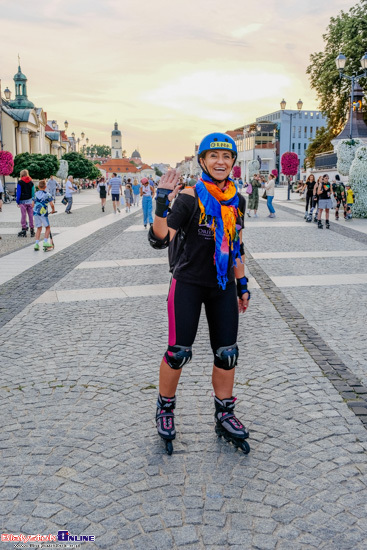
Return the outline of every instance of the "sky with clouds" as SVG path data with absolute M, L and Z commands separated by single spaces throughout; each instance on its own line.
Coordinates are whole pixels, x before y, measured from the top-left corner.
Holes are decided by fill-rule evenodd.
M 18 0 L 14 3 L 0 0 L 2 20 L 1 77 L 3 90 L 7 85 L 14 93 L 13 76 L 17 69 L 17 55 L 20 54 L 22 71 L 28 78 L 28 98 L 48 113 L 48 119 L 69 120 L 69 133 L 74 131 L 78 136 L 83 130 L 92 143 L 110 143 L 110 134 L 116 119 L 123 134 L 123 146 L 129 155 L 138 146 L 145 161 L 174 163 L 193 153 L 194 146 L 207 132 L 230 130 L 253 121 L 256 117 L 279 109 L 279 103 L 284 96 L 288 108 L 296 108 L 296 102 L 302 97 L 305 109 L 317 109 L 317 100 L 305 73 L 310 54 L 323 48 L 322 36 L 330 19 L 341 10 L 348 11 L 356 2 L 344 0 L 310 0 L 301 3 L 294 0 L 230 0 L 186 0 L 182 3 L 165 0 L 47 0 Z

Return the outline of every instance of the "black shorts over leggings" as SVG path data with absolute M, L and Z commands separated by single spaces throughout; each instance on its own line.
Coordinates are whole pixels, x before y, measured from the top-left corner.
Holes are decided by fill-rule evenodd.
M 178 281 L 173 277 L 170 288 L 168 298 L 169 346 L 180 346 L 191 347 L 195 341 L 202 305 L 204 303 L 210 336 L 210 341 L 214 356 L 214 364 L 216 364 L 215 351 L 222 347 L 231 347 L 236 343 L 238 330 L 238 301 L 235 282 L 228 283 L 224 291 L 219 287 L 211 288 Z

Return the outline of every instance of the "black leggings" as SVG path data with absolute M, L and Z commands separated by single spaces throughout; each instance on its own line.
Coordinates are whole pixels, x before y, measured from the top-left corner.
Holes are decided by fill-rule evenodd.
M 314 206 L 313 203 L 313 192 L 307 191 L 306 198 L 306 204 L 305 209 L 307 213 L 308 211 L 308 209 L 310 205 L 310 209 Z
M 169 346 L 180 346 L 191 347 L 195 339 L 199 322 L 202 304 L 204 304 L 210 335 L 210 341 L 214 356 L 214 364 L 216 364 L 215 352 L 220 348 L 233 346 L 237 342 L 238 324 L 238 302 L 235 282 L 227 284 L 226 289 L 205 287 L 179 281 L 173 278 L 170 287 L 168 298 Z

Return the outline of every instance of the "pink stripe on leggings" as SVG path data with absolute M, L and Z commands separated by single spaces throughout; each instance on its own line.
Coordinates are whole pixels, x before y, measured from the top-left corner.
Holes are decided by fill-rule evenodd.
M 168 343 L 171 347 L 176 344 L 176 330 L 175 313 L 174 302 L 176 285 L 176 281 L 173 277 L 168 297 L 168 305 L 167 303 L 168 313 L 169 332 L 168 339 Z

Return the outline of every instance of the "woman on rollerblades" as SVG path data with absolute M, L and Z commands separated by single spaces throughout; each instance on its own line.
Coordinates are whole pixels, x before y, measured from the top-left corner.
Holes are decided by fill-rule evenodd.
M 160 366 L 160 378 L 156 417 L 158 434 L 165 440 L 167 453 L 172 454 L 172 441 L 176 435 L 174 422 L 175 396 L 182 368 L 192 358 L 192 347 L 197 331 L 202 303 L 205 307 L 214 359 L 212 381 L 214 392 L 216 431 L 248 454 L 250 448 L 246 440 L 250 434 L 234 413 L 236 399 L 233 395 L 234 375 L 238 357 L 237 337 L 239 312 L 245 312 L 249 303 L 250 296 L 245 275 L 242 234 L 245 200 L 236 190 L 234 183 L 229 176 L 238 156 L 235 141 L 226 134 L 214 133 L 203 138 L 198 150 L 198 161 L 202 169 L 202 176 L 194 187 L 186 187 L 180 194 L 179 175 L 173 170 L 162 177 L 157 190 L 155 219 L 148 236 L 151 245 L 158 249 L 166 248 L 178 232 L 184 240 L 174 261 L 173 274 L 168 297 L 168 312 L 169 324 L 168 347 Z M 171 245 L 171 251 L 177 250 L 177 237 Z M 170 212 L 168 205 L 178 195 Z

